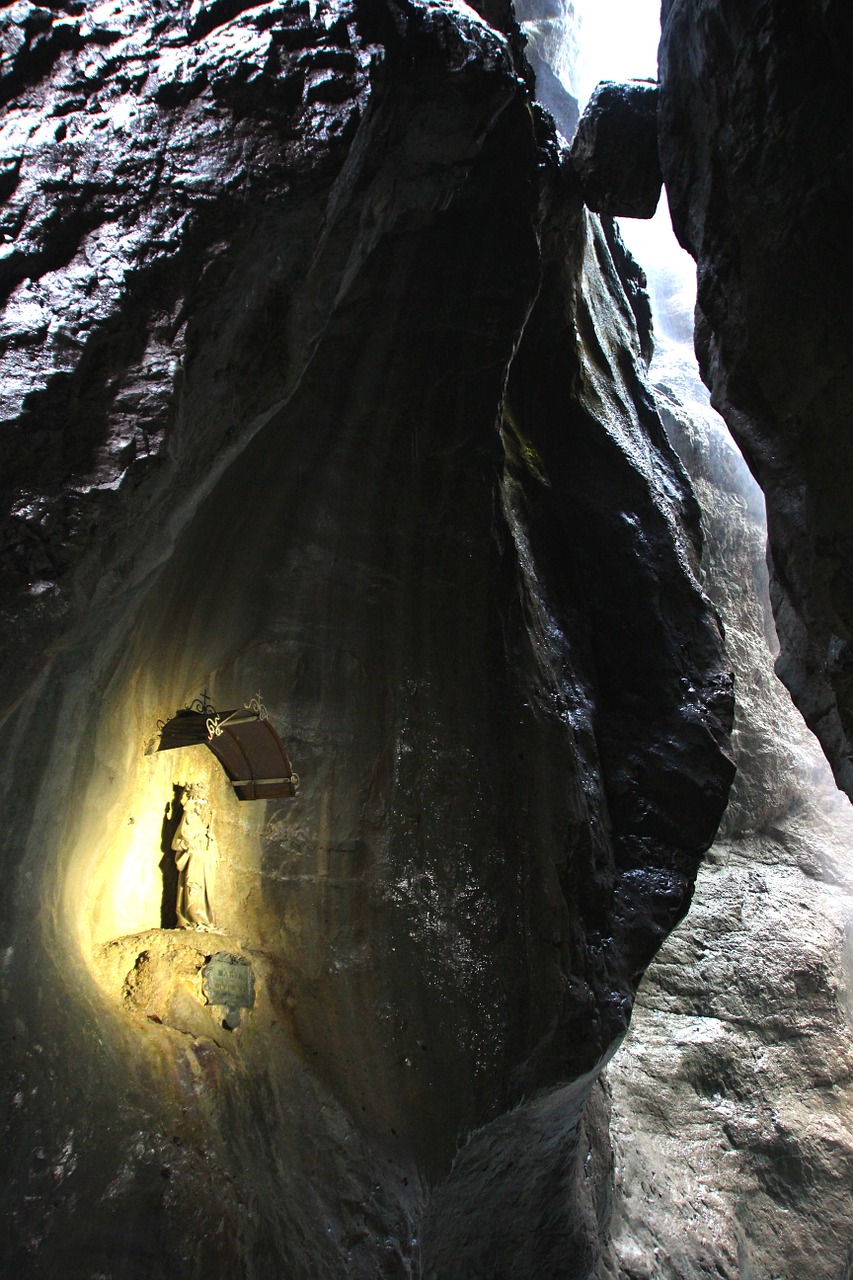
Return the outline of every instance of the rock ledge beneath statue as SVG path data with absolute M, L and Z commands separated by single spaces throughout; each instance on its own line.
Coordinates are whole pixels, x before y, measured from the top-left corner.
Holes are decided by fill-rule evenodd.
M 217 931 L 151 929 L 145 932 L 117 938 L 101 945 L 95 953 L 95 964 L 104 985 L 130 1016 L 167 1027 L 190 1036 L 210 1036 L 214 1030 L 230 1033 L 241 1028 L 225 1005 L 208 1003 L 203 987 L 203 970 L 213 956 L 225 953 L 249 965 L 254 976 L 256 992 L 255 1007 L 239 1009 L 239 1021 L 245 1024 L 266 1000 L 265 965 L 262 958 L 246 950 L 236 938 Z

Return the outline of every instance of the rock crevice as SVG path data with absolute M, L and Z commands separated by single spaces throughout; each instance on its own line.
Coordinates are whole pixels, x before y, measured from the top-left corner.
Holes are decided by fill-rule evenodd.
M 735 10 L 717 0 L 688 4 L 676 0 L 663 6 L 659 132 L 661 162 L 676 234 L 697 261 L 696 345 L 703 376 L 766 497 L 772 597 L 781 647 L 778 669 L 807 723 L 820 740 L 840 786 L 851 794 L 851 681 L 850 506 L 846 497 L 850 471 L 851 331 L 847 276 L 838 266 L 848 258 L 847 210 L 853 188 L 853 157 L 849 126 L 853 102 L 847 66 L 853 45 L 853 17 L 841 0 L 797 6 L 751 2 Z

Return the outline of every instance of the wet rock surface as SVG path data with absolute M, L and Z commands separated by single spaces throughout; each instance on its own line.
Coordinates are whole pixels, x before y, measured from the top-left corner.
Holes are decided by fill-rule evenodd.
M 518 34 L 505 17 L 442 4 L 14 8 L 4 31 L 5 281 L 2 466 L 9 516 L 2 558 L 3 708 L 5 1050 L 12 1084 L 3 1266 L 14 1276 L 369 1276 L 591 1273 L 607 1208 L 607 1128 L 594 1076 L 623 1033 L 639 974 L 685 907 L 729 790 L 731 686 L 715 614 L 698 587 L 699 509 L 655 407 L 616 244 L 584 210 L 565 153 L 532 97 Z M 190 782 L 207 787 L 218 858 L 213 914 L 234 953 L 257 958 L 260 1005 L 237 1031 L 211 1034 L 195 987 L 200 951 L 162 926 L 172 796 Z M 206 689 L 219 706 L 238 706 L 260 687 L 303 781 L 296 802 L 240 806 L 204 748 L 144 756 L 156 724 Z M 516 1146 L 550 1199 L 538 1217 L 512 1205 Z
M 853 189 L 853 155 L 849 126 L 853 105 L 849 66 L 853 43 L 853 14 L 844 0 L 799 5 L 753 0 L 735 9 L 719 0 L 666 0 L 660 58 L 660 156 L 676 233 L 698 262 L 697 353 L 716 408 L 723 414 L 766 496 L 774 608 L 781 646 L 778 670 L 804 716 L 820 740 L 840 786 L 853 795 L 851 752 L 853 605 L 849 586 L 853 525 L 848 494 L 853 467 L 850 426 L 853 339 L 845 264 L 849 256 L 848 210 Z
M 626 83 L 603 82 L 596 87 L 581 117 L 571 148 L 572 165 L 578 177 L 585 202 L 591 210 L 608 215 L 648 219 L 654 215 L 660 197 L 662 182 L 658 152 L 657 108 L 659 90 L 656 84 L 643 81 L 631 81 Z
M 703 407 L 676 351 L 664 352 L 655 369 L 668 428 L 694 480 L 705 523 L 707 584 L 723 616 L 739 694 L 733 740 L 739 769 L 722 829 L 702 868 L 689 915 L 668 940 L 643 979 L 629 1036 L 605 1074 L 611 1096 L 616 1178 L 612 1257 L 600 1274 L 627 1280 L 698 1280 L 706 1276 L 828 1280 L 846 1274 L 850 1263 L 849 1187 L 853 1166 L 850 937 L 853 926 L 853 819 L 846 799 L 837 792 L 828 766 L 773 671 L 775 644 L 764 560 L 765 529 L 760 495 L 718 421 Z
M 515 15 L 525 40 L 525 56 L 534 74 L 536 98 L 549 111 L 565 141 L 570 142 L 575 133 L 579 117 L 578 101 L 564 86 L 555 69 L 565 62 L 565 51 L 571 17 L 571 8 L 562 0 L 519 0 L 513 4 Z

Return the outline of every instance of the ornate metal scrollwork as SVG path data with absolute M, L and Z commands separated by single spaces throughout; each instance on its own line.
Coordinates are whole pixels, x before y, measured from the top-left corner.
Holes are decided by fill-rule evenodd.
M 268 713 L 259 691 L 248 703 L 244 704 L 245 709 L 252 711 L 260 720 L 268 720 Z
M 213 716 L 206 719 L 206 724 L 208 739 L 212 739 L 214 736 L 218 737 L 222 735 L 221 719 L 218 712 Z
M 202 695 L 190 702 L 187 709 L 206 716 L 214 715 L 216 710 L 209 697 L 208 691 L 206 688 Z

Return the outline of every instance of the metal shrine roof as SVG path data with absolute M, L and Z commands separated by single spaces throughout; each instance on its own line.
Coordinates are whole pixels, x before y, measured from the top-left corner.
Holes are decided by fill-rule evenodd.
M 207 701 L 199 699 L 188 707 L 178 710 L 174 716 L 160 727 L 159 751 L 202 745 L 207 746 L 220 762 L 231 782 L 238 800 L 292 798 L 296 795 L 299 782 L 281 739 L 269 719 L 260 695 L 242 708 L 219 711 Z

